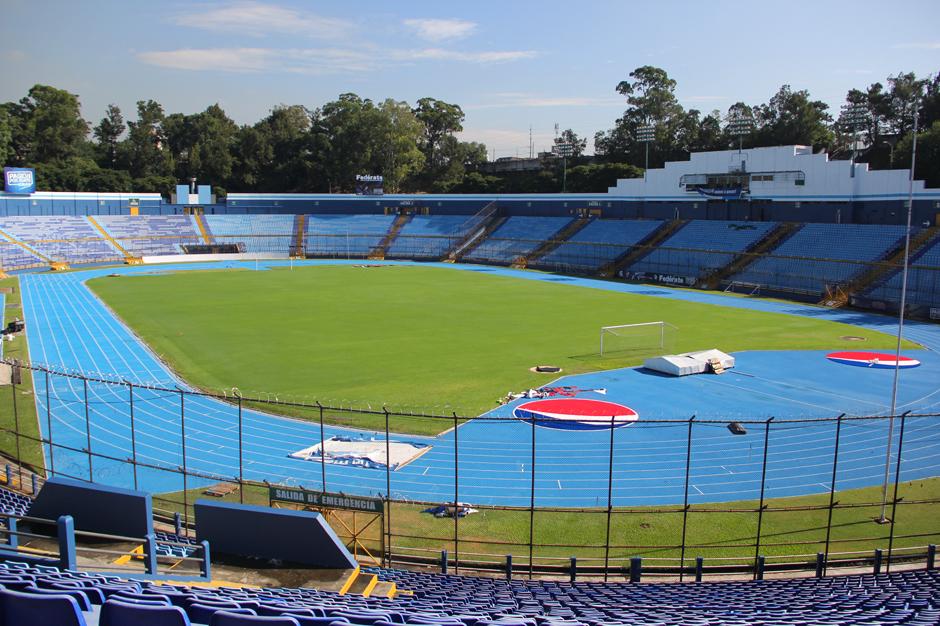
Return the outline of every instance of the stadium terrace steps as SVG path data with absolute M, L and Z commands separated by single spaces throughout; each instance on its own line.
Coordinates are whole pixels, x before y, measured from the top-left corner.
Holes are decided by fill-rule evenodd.
M 387 251 L 390 245 L 394 242 L 398 235 L 405 226 L 412 218 L 412 214 L 399 214 L 394 221 L 386 234 L 375 249 L 369 254 L 368 258 L 375 260 L 384 260 Z
M 663 220 L 607 219 L 602 218 L 593 221 L 553 251 L 540 259 L 540 265 L 574 271 L 594 271 L 624 253 L 627 249 L 648 236 L 663 224 Z
M 103 215 L 96 218 L 97 223 L 124 249 L 132 256 L 137 257 L 148 255 L 174 255 L 181 254 L 181 245 L 198 244 L 200 239 L 192 219 L 190 215 L 169 214 L 171 215 Z
M 885 280 L 888 275 L 903 265 L 905 252 L 905 241 L 903 237 L 893 251 L 888 252 L 880 262 L 867 271 L 857 277 L 845 288 L 846 294 L 862 293 Z M 933 241 L 940 240 L 940 227 L 934 226 L 922 230 L 912 235 L 910 242 L 910 258 L 917 258 L 923 252 L 928 250 Z
M 544 242 L 522 260 L 520 262 L 524 267 L 537 266 L 541 258 L 545 257 L 586 227 L 593 219 L 592 217 L 579 217 L 574 219 Z
M 469 223 L 466 215 L 415 215 L 402 229 L 387 250 L 387 255 L 392 258 L 412 258 L 426 260 L 440 260 L 453 246 L 454 242 L 464 238 L 473 225 Z
M 204 244 L 209 245 L 213 244 L 212 238 L 207 225 L 204 215 L 200 213 L 197 213 L 192 216 Z
M 304 252 L 307 257 L 350 258 L 366 258 L 379 244 L 388 232 L 396 216 L 372 214 L 307 214 L 305 218 Z
M 292 244 L 289 252 L 291 257 L 304 257 L 304 237 L 306 216 L 303 214 L 298 214 L 294 217 L 292 236 Z
M 466 230 L 464 237 L 457 241 L 441 260 L 448 262 L 455 262 L 483 241 L 505 221 L 501 216 L 501 211 L 494 200 L 485 206 L 476 214 L 468 220 L 462 228 Z
M 760 239 L 747 249 L 737 256 L 729 263 L 723 267 L 717 269 L 711 274 L 702 279 L 702 284 L 708 289 L 716 289 L 730 277 L 741 272 L 762 255 L 766 254 L 781 244 L 798 230 L 803 224 L 791 222 L 780 222 Z
M 47 257 L 41 254 L 32 247 L 8 234 L 5 230 L 0 230 L 0 234 L 12 244 L 17 246 L 30 255 L 43 263 L 51 265 L 53 261 Z M 39 265 L 38 263 L 33 266 Z
M 519 257 L 523 257 L 539 246 L 571 221 L 568 217 L 511 216 L 507 218 L 486 238 L 466 253 L 463 258 L 473 262 L 508 263 Z
M 110 235 L 93 216 L 87 216 L 88 222 L 110 243 L 124 256 L 125 261 L 134 257 Z
M 936 232 L 919 250 L 911 252 L 908 276 L 906 304 L 911 305 L 921 305 L 933 307 L 940 307 L 940 300 L 938 296 L 940 269 L 940 232 Z M 865 295 L 870 298 L 884 301 L 889 300 L 899 304 L 903 277 L 901 269 L 897 269 L 880 283 L 870 289 Z
M 622 270 L 648 255 L 652 250 L 687 224 L 689 220 L 674 219 L 665 222 L 657 229 L 628 249 L 616 258 L 604 265 L 599 271 L 600 277 L 609 278 L 615 276 Z
M 246 215 L 242 214 L 205 215 L 205 220 L 215 244 L 238 246 L 240 251 L 251 253 L 267 253 L 281 255 L 289 253 L 294 237 L 292 229 L 296 216 L 283 214 Z

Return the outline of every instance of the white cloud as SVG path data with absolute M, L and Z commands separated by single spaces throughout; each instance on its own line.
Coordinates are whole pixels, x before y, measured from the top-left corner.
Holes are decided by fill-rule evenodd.
M 932 50 L 940 50 L 940 41 L 935 42 L 912 42 L 896 44 L 892 47 L 896 49 L 909 49 Z
M 312 38 L 338 38 L 347 34 L 354 28 L 351 22 L 341 19 L 325 17 L 308 12 L 249 0 L 214 5 L 174 16 L 172 21 L 178 25 L 205 30 L 234 33 L 257 37 L 272 34 L 292 34 L 305 35 Z
M 436 42 L 466 38 L 476 30 L 477 24 L 473 22 L 459 19 L 406 19 L 402 22 L 409 28 L 415 32 L 417 36 L 428 41 Z
M 312 74 L 354 73 L 374 70 L 379 68 L 411 64 L 422 61 L 446 61 L 479 64 L 506 62 L 530 57 L 536 54 L 528 51 L 486 52 L 457 52 L 434 49 L 405 50 L 369 48 L 358 49 L 338 48 L 300 48 L 280 49 L 252 47 L 232 48 L 183 49 L 164 51 L 151 51 L 138 54 L 138 58 L 146 64 L 173 69 L 199 71 L 244 72 L 257 72 L 261 71 Z

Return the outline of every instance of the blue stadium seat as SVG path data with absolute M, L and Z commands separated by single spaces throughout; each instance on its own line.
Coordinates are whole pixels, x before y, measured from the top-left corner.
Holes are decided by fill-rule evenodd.
M 134 604 L 110 600 L 102 606 L 99 618 L 99 626 L 190 626 L 191 623 L 186 613 L 180 607 L 162 605 L 157 606 L 142 604 Z
M 86 622 L 79 605 L 75 598 L 69 595 L 57 594 L 49 595 L 3 590 L 0 594 L 0 621 L 5 626 L 47 625 L 64 626 L 86 626 Z
M 299 622 L 292 617 L 264 616 L 259 616 L 243 614 L 239 614 L 227 611 L 220 611 L 213 615 L 211 621 L 207 623 L 211 626 L 249 626 L 253 624 L 259 624 L 269 626 L 299 626 Z

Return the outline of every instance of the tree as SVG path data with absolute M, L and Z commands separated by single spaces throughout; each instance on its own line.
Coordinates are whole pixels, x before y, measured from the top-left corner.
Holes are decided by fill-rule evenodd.
M 783 85 L 767 104 L 755 108 L 755 116 L 758 126 L 755 136 L 755 146 L 772 146 L 796 144 L 809 145 L 815 148 L 824 148 L 832 143 L 832 133 L 827 125 L 833 120 L 827 111 L 828 105 L 820 101 L 813 101 L 806 90 L 793 91 L 789 85 Z
M 10 120 L 10 116 L 6 108 L 0 105 L 0 164 L 4 164 L 11 163 L 14 155 L 12 141 L 12 129 Z
M 168 145 L 174 157 L 176 178 L 181 179 L 195 177 L 200 180 L 218 184 L 227 184 L 232 174 L 234 162 L 233 149 L 238 128 L 234 121 L 230 119 L 217 103 L 209 107 L 203 112 L 192 115 L 174 114 L 166 117 L 163 125 L 166 135 Z
M 643 176 L 643 169 L 626 163 L 594 163 L 592 164 L 580 165 L 569 169 L 567 186 L 569 191 L 575 193 L 606 193 L 609 188 L 616 185 L 617 179 L 636 178 Z
M 423 131 L 419 146 L 425 157 L 425 170 L 432 172 L 444 167 L 443 156 L 440 150 L 441 143 L 445 138 L 463 130 L 462 123 L 465 117 L 461 108 L 457 105 L 448 103 L 432 98 L 420 98 L 413 110 L 415 117 L 423 124 Z
M 78 96 L 53 87 L 37 84 L 30 89 L 27 97 L 21 99 L 17 107 L 10 109 L 19 120 L 13 127 L 13 132 L 20 135 L 13 138 L 14 145 L 19 147 L 19 158 L 24 163 L 44 163 L 82 154 L 88 131 L 88 124 L 81 116 Z
M 576 159 L 582 156 L 587 144 L 587 138 L 581 138 L 571 129 L 565 129 L 555 140 L 556 146 L 560 144 L 570 144 L 572 147 L 570 157 Z
M 924 180 L 926 188 L 940 188 L 940 120 L 933 122 L 930 127 L 922 132 L 918 132 L 917 157 L 915 168 L 915 179 Z M 895 162 L 900 167 L 910 168 L 912 145 L 912 133 L 909 133 L 899 141 L 896 147 Z
M 127 168 L 135 179 L 154 177 L 171 177 L 173 173 L 173 162 L 171 153 L 166 144 L 166 137 L 163 125 L 165 118 L 163 106 L 153 100 L 137 101 L 137 121 L 128 123 L 129 130 L 126 149 Z
M 387 99 L 377 109 L 378 115 L 374 116 L 378 125 L 373 131 L 371 141 L 374 147 L 370 151 L 373 155 L 373 171 L 380 171 L 384 179 L 384 186 L 390 193 L 397 193 L 406 177 L 418 171 L 425 162 L 425 156 L 417 146 L 425 128 L 406 102 Z
M 114 168 L 116 165 L 118 146 L 121 138 L 126 129 L 123 117 L 118 106 L 114 104 L 110 104 L 107 108 L 105 116 L 94 129 L 94 135 L 98 141 L 103 151 L 104 156 L 103 163 L 106 167 Z

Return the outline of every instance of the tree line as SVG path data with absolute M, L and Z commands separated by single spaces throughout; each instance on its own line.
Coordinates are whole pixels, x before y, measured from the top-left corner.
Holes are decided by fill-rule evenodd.
M 466 116 L 459 105 L 428 97 L 411 104 L 389 98 L 378 103 L 349 92 L 314 109 L 301 105 L 278 105 L 255 124 L 237 125 L 217 103 L 196 114 L 169 113 L 156 100 L 137 101 L 134 120 L 127 119 L 117 105 L 109 105 L 97 125 L 82 118 L 79 96 L 51 86 L 36 85 L 19 101 L 0 104 L 0 162 L 7 166 L 35 167 L 38 187 L 45 190 L 158 192 L 169 195 L 177 183 L 192 177 L 214 185 L 216 192 L 352 192 L 356 173 L 383 174 L 386 192 L 475 193 L 558 192 L 564 175 L 568 192 L 604 192 L 620 178 L 641 177 L 648 153 L 649 167 L 661 167 L 665 161 L 687 159 L 689 152 L 803 143 L 827 151 L 835 158 L 848 158 L 854 144 L 861 160 L 876 168 L 909 166 L 911 130 L 916 107 L 920 129 L 917 177 L 940 187 L 940 74 L 925 79 L 905 72 L 846 94 L 846 105 L 855 105 L 853 124 L 805 91 L 784 85 L 764 104 L 735 103 L 725 112 L 683 108 L 675 95 L 676 82 L 662 69 L 646 65 L 635 70 L 614 89 L 625 97 L 627 108 L 611 129 L 595 133 L 595 156 L 585 156 L 587 141 L 568 128 L 555 141 L 571 150 L 563 171 L 561 159 L 550 160 L 539 172 L 486 173 L 486 145 L 458 139 Z

